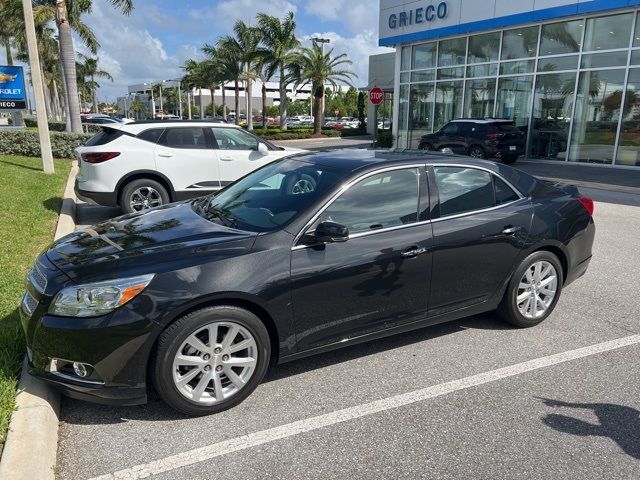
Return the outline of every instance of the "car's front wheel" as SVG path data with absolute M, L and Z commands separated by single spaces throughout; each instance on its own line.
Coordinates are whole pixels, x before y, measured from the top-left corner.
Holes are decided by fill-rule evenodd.
M 430 151 L 434 150 L 434 147 L 429 143 L 425 143 L 427 142 L 419 144 L 419 150 Z
M 500 316 L 506 321 L 518 327 L 529 327 L 537 325 L 547 318 L 553 311 L 559 299 L 563 283 L 563 271 L 559 260 L 553 253 L 546 251 L 537 251 L 525 258 L 513 275 L 510 281 L 502 301 L 498 309 Z
M 170 202 L 169 194 L 164 186 L 158 182 L 150 179 L 137 179 L 127 184 L 122 190 L 120 197 L 120 206 L 124 213 L 132 213 L 164 205 Z
M 152 366 L 152 374 L 157 392 L 169 406 L 187 415 L 198 416 L 216 413 L 235 406 L 243 401 L 260 383 L 268 367 L 271 351 L 269 334 L 261 320 L 249 311 L 233 306 L 214 306 L 195 311 L 177 320 L 162 333 L 158 342 Z

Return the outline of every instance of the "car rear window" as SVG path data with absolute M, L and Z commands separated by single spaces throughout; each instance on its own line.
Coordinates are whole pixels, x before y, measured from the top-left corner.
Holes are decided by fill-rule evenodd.
M 96 146 L 108 144 L 124 134 L 119 130 L 108 128 L 102 128 L 101 131 L 96 134 L 84 143 L 85 146 Z

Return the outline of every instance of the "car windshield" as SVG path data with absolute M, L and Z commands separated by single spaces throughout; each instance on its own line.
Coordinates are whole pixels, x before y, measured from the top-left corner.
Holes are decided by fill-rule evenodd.
M 250 174 L 213 196 L 209 196 L 199 202 L 194 203 L 197 213 L 211 220 L 237 229 L 256 232 L 267 232 L 277 230 L 292 220 L 300 213 L 323 196 L 344 177 L 341 172 L 314 165 L 296 159 L 285 159 L 270 164 Z

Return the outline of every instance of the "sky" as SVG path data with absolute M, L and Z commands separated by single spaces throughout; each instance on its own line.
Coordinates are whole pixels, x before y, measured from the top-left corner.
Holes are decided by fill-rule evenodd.
M 261 12 L 282 17 L 289 11 L 294 11 L 297 24 L 297 36 L 305 43 L 310 43 L 309 38 L 319 36 L 330 39 L 334 53 L 347 53 L 353 64 L 351 68 L 359 77 L 353 82 L 357 86 L 367 85 L 369 55 L 393 50 L 377 47 L 379 0 L 324 1 L 314 0 L 134 0 L 134 10 L 130 16 L 125 16 L 112 7 L 108 0 L 94 0 L 93 11 L 84 17 L 84 21 L 93 29 L 101 46 L 98 55 L 101 68 L 113 75 L 114 81 L 100 80 L 99 101 L 114 101 L 117 96 L 126 94 L 128 85 L 164 79 L 178 78 L 183 74 L 179 67 L 189 58 L 198 59 L 202 57 L 200 49 L 204 43 L 215 43 L 219 37 L 232 33 L 233 24 L 238 19 L 254 24 L 256 13 Z M 79 44 L 76 49 L 85 53 Z

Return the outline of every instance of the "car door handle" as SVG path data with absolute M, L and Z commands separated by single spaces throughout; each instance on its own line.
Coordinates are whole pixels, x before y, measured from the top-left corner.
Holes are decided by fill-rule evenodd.
M 426 253 L 429 249 L 422 247 L 410 247 L 410 248 L 403 252 L 401 253 L 402 257 L 407 258 L 414 258 L 422 254 Z
M 513 235 L 518 232 L 521 228 L 521 227 L 509 225 L 506 225 L 502 232 L 505 235 Z
M 162 151 L 157 153 L 157 154 L 159 157 L 163 157 L 168 158 L 173 157 L 173 154 L 169 152 L 166 152 Z

